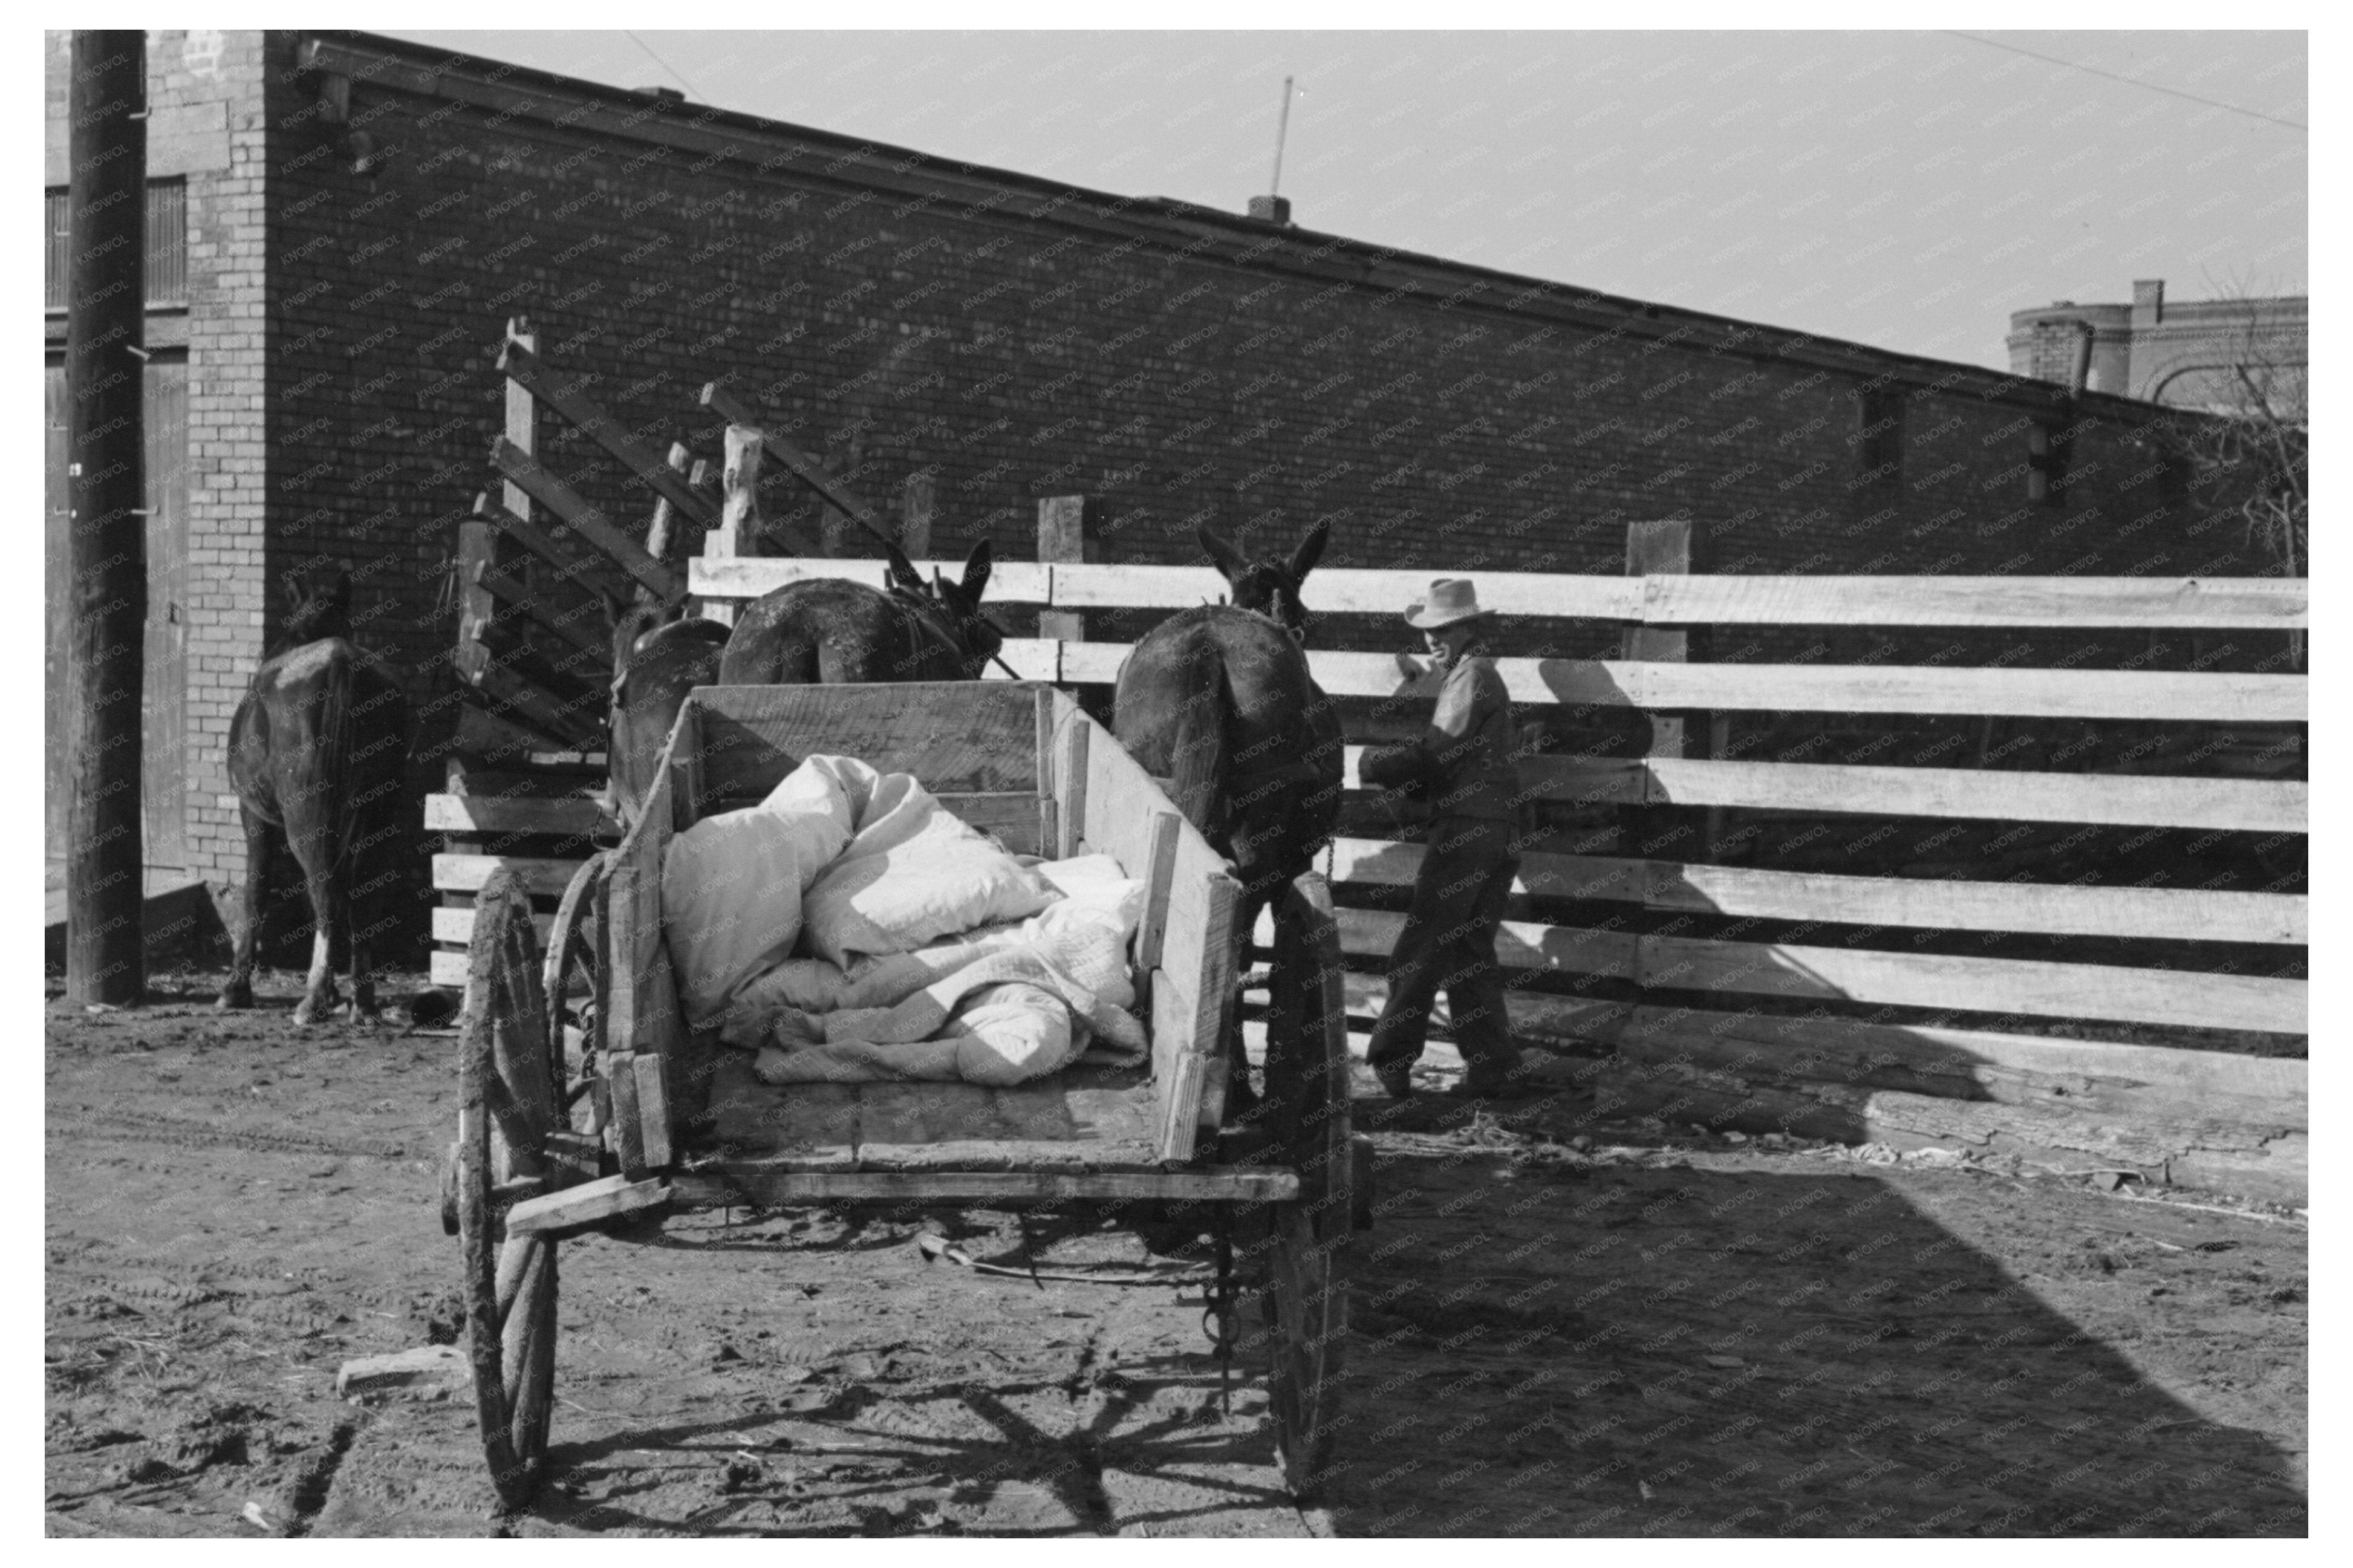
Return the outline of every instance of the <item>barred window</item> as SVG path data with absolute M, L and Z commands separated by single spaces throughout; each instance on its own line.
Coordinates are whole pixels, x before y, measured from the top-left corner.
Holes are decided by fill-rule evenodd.
M 145 226 L 145 301 L 150 307 L 185 305 L 187 301 L 185 185 L 184 178 L 150 181 L 146 189 Z M 46 193 L 45 310 L 57 312 L 67 308 L 69 268 L 69 193 L 66 187 L 51 187 Z

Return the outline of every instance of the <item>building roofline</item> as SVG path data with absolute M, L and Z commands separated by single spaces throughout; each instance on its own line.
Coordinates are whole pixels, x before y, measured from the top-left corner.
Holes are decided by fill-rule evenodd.
M 298 58 L 304 68 L 348 78 L 355 84 L 498 107 L 500 113 L 752 163 L 757 169 L 1037 221 L 1318 281 L 1345 292 L 1363 289 L 1434 298 L 1440 307 L 1504 313 L 1532 323 L 1558 323 L 1764 362 L 1889 380 L 2061 416 L 2072 412 L 2065 389 L 2037 379 L 1599 291 L 1262 220 L 1166 197 L 1126 197 L 997 168 L 354 30 L 303 32 Z M 2179 415 L 2137 399 L 2086 392 L 2072 410 L 2142 421 Z

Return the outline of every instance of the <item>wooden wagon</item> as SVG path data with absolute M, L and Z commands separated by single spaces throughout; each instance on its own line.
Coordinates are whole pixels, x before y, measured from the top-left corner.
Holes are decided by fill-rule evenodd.
M 1264 1091 L 1251 1117 L 1228 1117 L 1226 1037 L 1237 1006 L 1234 927 L 1240 885 L 1164 792 L 1070 696 L 1038 682 L 697 689 L 682 709 L 646 812 L 621 844 L 581 867 L 542 942 L 523 886 L 502 870 L 483 889 L 473 923 L 460 1041 L 464 1086 L 458 1146 L 444 1178 L 444 1223 L 462 1239 L 476 1399 L 487 1459 L 502 1502 L 522 1507 L 540 1482 L 553 1406 L 558 1243 L 589 1230 L 640 1237 L 667 1212 L 801 1204 L 1013 1207 L 1082 1201 L 1115 1206 L 1137 1226 L 1195 1223 L 1214 1239 L 1219 1270 L 1210 1296 L 1220 1351 L 1233 1343 L 1235 1289 L 1254 1277 L 1261 1303 L 1278 1461 L 1294 1495 L 1312 1500 L 1329 1464 L 1346 1312 L 1345 1255 L 1351 1223 L 1348 1058 L 1338 936 L 1324 879 L 1303 876 L 1285 892 L 1270 972 Z M 1131 954 L 1151 1057 L 1134 1069 L 1076 1068 L 1007 1089 L 932 1082 L 769 1087 L 752 1075 L 749 1057 L 688 1027 L 662 936 L 660 873 L 668 840 L 702 816 L 757 803 L 806 756 L 841 754 L 915 777 L 962 819 L 1021 854 L 1109 853 L 1147 892 Z

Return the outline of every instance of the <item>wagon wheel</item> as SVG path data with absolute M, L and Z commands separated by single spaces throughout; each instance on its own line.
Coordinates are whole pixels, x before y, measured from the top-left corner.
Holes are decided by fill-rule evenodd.
M 543 973 L 543 993 L 547 1004 L 551 1059 L 558 1068 L 570 1126 L 593 1131 L 593 1107 L 586 1105 L 596 1055 L 603 1047 L 603 1022 L 608 1012 L 608 973 L 603 948 L 611 853 L 599 851 L 579 868 L 566 888 L 551 927 Z
M 552 1414 L 557 1289 L 555 1244 L 543 1236 L 506 1237 L 505 1214 L 514 1202 L 545 1189 L 544 1136 L 564 1124 L 558 1091 L 561 1061 L 551 1058 L 548 1015 L 529 900 L 521 882 L 503 868 L 493 874 L 478 898 L 460 1037 L 462 1085 L 458 1194 L 470 1357 L 484 1452 L 501 1503 L 511 1509 L 527 1505 L 539 1485 Z
M 1352 1230 L 1353 1154 L 1350 1133 L 1350 1077 L 1342 958 L 1328 883 L 1312 872 L 1294 879 L 1278 907 L 1268 1015 L 1266 1082 L 1279 1157 L 1300 1175 L 1300 1199 L 1271 1207 L 1261 1312 L 1270 1352 L 1270 1399 L 1285 1483 L 1302 1503 L 1317 1500 L 1333 1462 L 1347 1319 L 1346 1247 Z

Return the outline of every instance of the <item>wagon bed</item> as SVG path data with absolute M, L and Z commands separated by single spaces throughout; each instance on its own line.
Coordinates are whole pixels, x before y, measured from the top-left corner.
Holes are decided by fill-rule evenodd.
M 1075 1200 L 1133 1206 L 1135 1224 L 1194 1223 L 1214 1237 L 1219 1268 L 1213 1316 L 1229 1330 L 1233 1242 L 1245 1227 L 1263 1289 L 1278 1451 L 1294 1494 L 1312 1497 L 1329 1459 L 1345 1299 L 1342 1258 L 1351 1221 L 1348 1070 L 1337 933 L 1322 879 L 1303 876 L 1281 900 L 1268 1011 L 1267 1094 L 1250 1119 L 1229 1119 L 1226 1044 L 1235 1019 L 1238 882 L 1162 790 L 1069 695 L 1038 683 L 971 682 L 878 686 L 699 688 L 684 702 L 644 811 L 617 848 L 593 858 L 573 878 L 541 953 L 524 890 L 502 873 L 483 889 L 469 954 L 460 1134 L 445 1189 L 445 1216 L 466 1245 L 478 1412 L 501 1497 L 518 1507 L 536 1489 L 552 1409 L 555 1245 L 565 1237 L 695 1207 L 864 1203 L 1013 1205 Z M 1134 1068 L 1080 1065 L 1009 1089 L 937 1081 L 771 1086 L 754 1075 L 751 1056 L 687 1025 L 663 939 L 659 884 L 668 840 L 704 816 L 757 803 L 807 757 L 827 753 L 913 775 L 953 813 L 1017 852 L 1054 859 L 1102 852 L 1145 889 L 1130 954 L 1150 1056 Z

